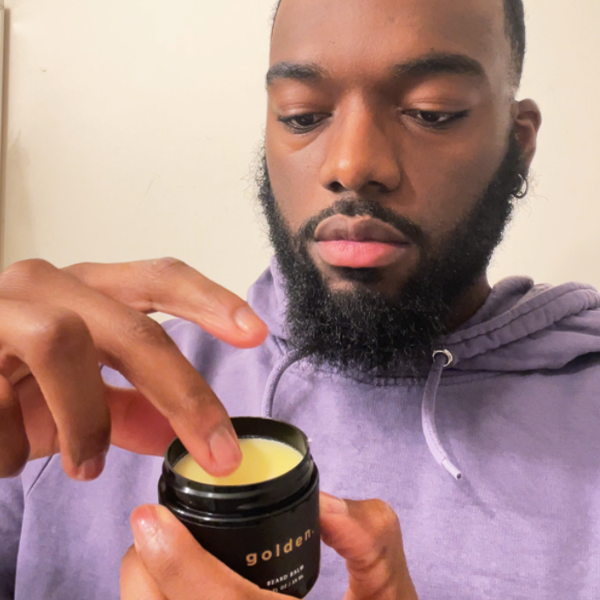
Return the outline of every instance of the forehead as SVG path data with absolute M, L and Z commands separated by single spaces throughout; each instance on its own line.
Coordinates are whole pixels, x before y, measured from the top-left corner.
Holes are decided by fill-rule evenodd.
M 270 61 L 271 66 L 281 62 L 305 62 L 321 65 L 336 76 L 376 77 L 388 72 L 393 65 L 437 53 L 464 55 L 479 62 L 490 80 L 500 82 L 506 80 L 510 71 L 510 46 L 506 33 L 503 0 L 282 0 L 273 30 Z

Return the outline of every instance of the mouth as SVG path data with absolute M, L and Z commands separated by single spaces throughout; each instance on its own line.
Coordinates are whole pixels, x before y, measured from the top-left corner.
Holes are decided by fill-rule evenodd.
M 405 254 L 412 244 L 402 233 L 389 224 L 378 219 L 363 216 L 357 217 L 349 217 L 342 215 L 334 215 L 320 223 L 315 231 L 314 238 L 317 253 L 324 262 L 334 267 L 342 267 L 360 269 L 385 267 L 399 260 Z

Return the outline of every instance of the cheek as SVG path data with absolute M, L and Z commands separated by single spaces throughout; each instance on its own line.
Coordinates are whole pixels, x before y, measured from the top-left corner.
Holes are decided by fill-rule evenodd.
M 302 224 L 326 207 L 326 205 L 318 201 L 319 192 L 318 187 L 319 157 L 306 148 L 302 151 L 292 152 L 283 144 L 278 142 L 276 135 L 269 135 L 269 126 L 267 126 L 266 153 L 268 167 L 273 192 L 280 210 L 288 226 L 294 232 L 298 230 Z
M 462 220 L 485 191 L 500 165 L 507 149 L 505 135 L 498 136 L 498 142 L 491 144 L 489 139 L 473 139 L 437 150 L 434 146 L 410 148 L 403 161 L 404 181 L 403 199 L 406 217 L 411 218 L 433 237 L 443 236 L 453 229 Z M 400 206 L 396 209 L 404 212 Z

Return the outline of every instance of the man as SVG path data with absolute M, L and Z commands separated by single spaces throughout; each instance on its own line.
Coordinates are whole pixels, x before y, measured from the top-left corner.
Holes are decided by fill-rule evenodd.
M 264 168 L 260 176 L 260 196 L 277 258 L 250 291 L 248 305 L 175 260 L 119 265 L 78 265 L 61 272 L 38 260 L 13 266 L 0 279 L 0 338 L 2 342 L 0 460 L 3 476 L 14 475 L 30 459 L 21 476 L 0 483 L 2 597 L 56 599 L 117 597 L 119 560 L 132 541 L 128 518 L 135 505 L 155 502 L 161 459 L 141 454 L 161 454 L 175 433 L 207 470 L 219 475 L 233 470 L 241 458 L 226 414 L 261 414 L 295 423 L 308 433 L 324 490 L 355 502 L 322 496 L 323 540 L 338 552 L 325 553 L 314 597 L 347 599 L 482 598 L 595 598 L 600 592 L 599 474 L 600 295 L 585 285 L 537 286 L 523 277 L 504 280 L 491 291 L 484 273 L 516 201 L 523 194 L 541 120 L 536 104 L 515 99 L 525 46 L 522 4 L 514 0 L 283 0 L 275 21 L 267 82 L 269 95 Z M 204 552 L 166 510 L 147 504 L 132 512 L 134 543 L 122 564 L 122 599 L 273 598 L 273 592 L 257 590 Z M 142 313 L 160 310 L 182 318 L 167 325 L 168 336 Z M 106 365 L 105 381 L 121 387 L 127 379 L 137 390 L 103 386 L 97 362 Z

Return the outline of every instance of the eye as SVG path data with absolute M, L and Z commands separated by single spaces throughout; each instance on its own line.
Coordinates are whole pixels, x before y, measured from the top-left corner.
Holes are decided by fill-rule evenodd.
M 457 112 L 424 111 L 422 110 L 408 110 L 403 112 L 410 117 L 423 127 L 434 129 L 440 129 L 445 127 L 452 123 L 468 116 L 469 112 L 468 110 Z
M 282 123 L 292 130 L 293 133 L 303 133 L 311 131 L 319 125 L 322 121 L 328 117 L 328 114 L 318 113 L 307 113 L 305 114 L 295 115 L 287 117 L 279 116 L 278 121 Z

